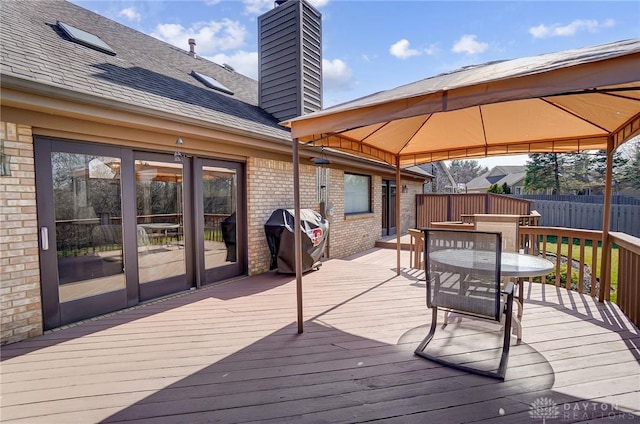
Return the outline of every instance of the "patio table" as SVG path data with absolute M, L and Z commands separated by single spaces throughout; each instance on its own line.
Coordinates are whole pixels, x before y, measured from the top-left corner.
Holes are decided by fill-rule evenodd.
M 535 256 L 511 252 L 501 252 L 501 259 L 500 272 L 502 277 L 513 277 L 517 278 L 518 286 L 518 299 L 521 305 L 523 305 L 524 277 L 533 277 L 546 275 L 553 270 L 555 266 L 553 262 L 543 258 Z M 430 259 L 434 262 L 455 271 L 463 273 L 470 270 L 481 270 L 485 269 L 489 273 L 494 271 L 494 264 L 490 263 L 490 255 L 495 253 L 488 251 L 472 251 L 460 249 L 445 249 L 430 253 Z M 522 316 L 519 312 L 518 317 Z
M 145 223 L 143 224 L 139 224 L 139 226 L 145 229 L 150 231 L 149 236 L 152 237 L 164 237 L 166 242 L 169 236 L 169 230 L 175 230 L 179 229 L 180 225 L 172 223 Z M 176 235 L 177 238 L 177 232 Z

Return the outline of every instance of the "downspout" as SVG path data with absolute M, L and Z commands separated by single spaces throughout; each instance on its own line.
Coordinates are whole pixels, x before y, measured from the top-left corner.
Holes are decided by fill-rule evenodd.
M 401 183 L 400 156 L 397 154 L 396 159 L 396 220 L 397 262 L 397 275 L 399 276 L 401 273 L 401 208 Z
M 299 143 L 297 138 L 293 138 L 293 168 L 294 190 L 294 237 L 295 259 L 296 287 L 297 321 L 297 330 L 298 334 L 302 334 L 304 330 L 303 325 L 303 308 L 302 285 L 302 243 L 300 219 L 300 203 L 299 160 Z
M 605 188 L 603 212 L 602 241 L 602 248 L 600 278 L 600 283 L 598 296 L 598 300 L 602 302 L 610 299 L 610 278 L 611 274 L 610 265 L 611 245 L 609 237 L 611 206 L 613 167 L 613 162 L 614 140 L 613 135 L 609 135 L 607 142 L 607 152 L 605 180 Z

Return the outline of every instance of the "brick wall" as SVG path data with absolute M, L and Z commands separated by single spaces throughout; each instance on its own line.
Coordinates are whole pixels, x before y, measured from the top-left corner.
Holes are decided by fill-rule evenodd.
M 11 123 L 0 122 L 0 137 L 4 146 L 4 153 L 10 156 L 11 176 L 0 176 L 0 305 L 1 329 L 0 344 L 12 343 L 42 334 L 43 328 L 42 321 L 36 209 L 33 141 L 30 127 Z
M 375 241 L 380 238 L 382 217 L 382 193 L 381 189 L 382 177 L 373 175 L 371 180 L 372 188 L 372 213 L 344 216 L 344 172 L 337 170 L 331 170 L 331 189 L 329 196 L 334 208 L 334 213 L 331 219 L 330 236 L 330 258 L 341 258 L 374 247 Z
M 270 252 L 266 240 L 264 229 L 264 225 L 275 209 L 294 207 L 293 172 L 293 163 L 261 158 L 249 158 L 247 164 L 247 210 L 248 230 L 248 267 L 249 275 L 253 275 L 268 271 L 270 264 Z M 315 182 L 316 174 L 316 167 L 312 165 L 306 165 L 300 164 L 300 198 L 301 208 L 318 210 Z
M 417 194 L 422 194 L 423 190 L 422 182 L 410 181 L 402 181 L 402 186 L 407 185 L 407 192 L 403 194 L 402 189 L 399 190 L 401 197 L 401 216 L 402 234 L 406 233 L 409 228 L 416 228 L 416 204 L 415 199 Z
M 293 165 L 289 162 L 258 158 L 249 158 L 247 166 L 248 249 L 249 253 L 248 264 L 249 274 L 253 275 L 268 271 L 270 263 L 270 254 L 264 231 L 264 224 L 274 210 L 280 208 L 293 208 Z M 329 200 L 333 206 L 333 215 L 329 216 L 330 223 L 329 240 L 327 251 L 329 258 L 341 258 L 374 247 L 381 234 L 382 208 L 381 176 L 372 175 L 372 195 L 373 213 L 344 216 L 344 171 L 335 169 L 330 169 Z M 318 209 L 316 186 L 316 166 L 300 164 L 301 208 Z M 415 194 L 421 192 L 421 182 L 407 182 L 408 192 L 401 194 L 402 210 L 401 214 L 403 230 L 415 226 Z

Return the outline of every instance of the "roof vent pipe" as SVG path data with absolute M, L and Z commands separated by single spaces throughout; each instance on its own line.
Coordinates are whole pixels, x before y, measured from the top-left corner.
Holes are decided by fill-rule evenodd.
M 191 38 L 187 40 L 188 41 L 190 49 L 189 54 L 192 57 L 196 57 L 195 48 L 196 44 L 195 39 Z

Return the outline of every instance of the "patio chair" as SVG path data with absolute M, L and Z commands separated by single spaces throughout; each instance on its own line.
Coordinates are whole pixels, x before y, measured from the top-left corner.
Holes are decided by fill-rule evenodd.
M 407 229 L 410 236 L 410 268 L 424 269 L 424 265 L 423 261 L 424 255 L 423 256 L 424 242 L 424 234 L 421 230 L 415 229 Z
M 500 274 L 502 238 L 500 233 L 467 230 L 425 229 L 425 253 L 426 297 L 427 305 L 432 311 L 432 320 L 429 333 L 416 349 L 414 354 L 444 365 L 469 372 L 503 380 L 506 372 L 510 343 L 513 314 L 514 285 L 510 282 L 502 286 Z M 444 359 L 443 355 L 434 355 L 427 352 L 427 346 L 433 339 L 436 331 L 439 310 L 465 317 L 500 323 L 503 333 L 502 350 L 497 371 L 481 369 Z M 442 326 L 443 330 L 448 324 L 448 320 Z M 452 346 L 456 346 L 454 337 Z
M 474 215 L 474 229 L 481 231 L 492 231 L 501 232 L 502 238 L 502 251 L 518 253 L 520 248 L 519 235 L 519 225 L 520 219 L 519 215 L 480 214 Z M 520 278 L 508 277 L 517 284 L 517 288 L 515 301 L 517 306 L 517 316 L 520 320 L 523 314 L 524 292 L 524 279 Z

